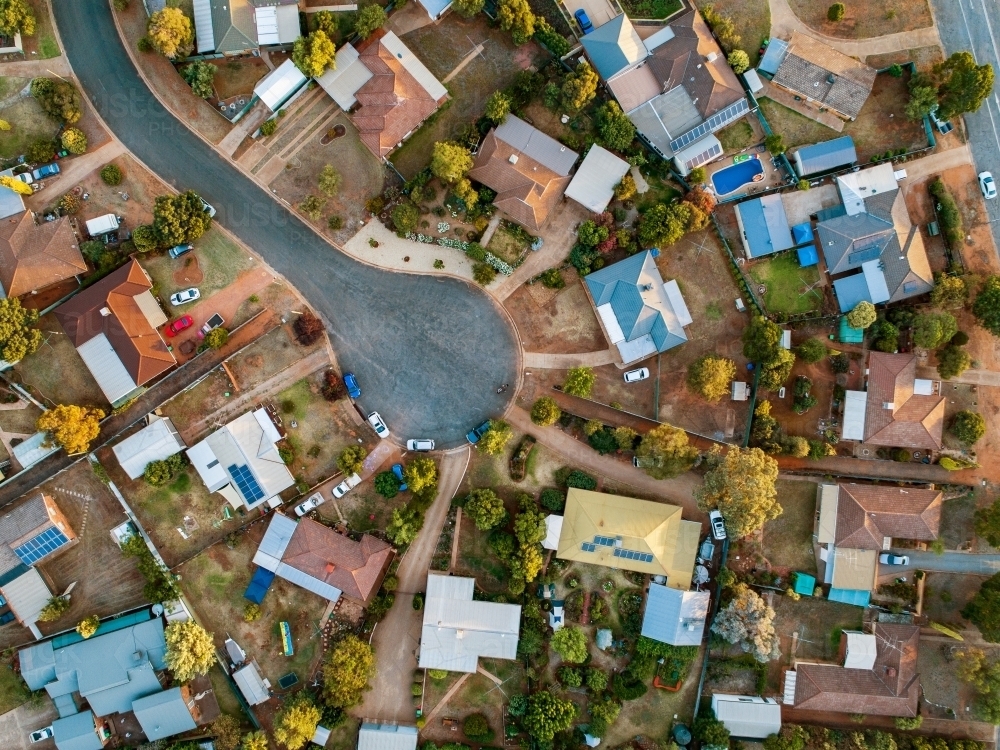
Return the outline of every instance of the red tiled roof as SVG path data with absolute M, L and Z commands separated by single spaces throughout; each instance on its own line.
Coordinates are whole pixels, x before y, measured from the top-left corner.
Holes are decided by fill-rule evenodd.
M 87 266 L 78 248 L 77 239 L 67 217 L 60 218 L 55 221 L 35 224 L 31 213 L 27 211 L 0 221 L 0 281 L 8 297 L 17 297 L 87 272 Z
M 945 408 L 945 398 L 939 395 L 914 395 L 916 356 L 912 354 L 891 354 L 872 352 L 869 357 L 868 393 L 864 435 L 865 442 L 878 445 L 931 450 L 941 449 Z
M 899 487 L 849 484 L 840 484 L 837 508 L 836 547 L 842 547 L 883 551 L 883 537 L 920 540 L 932 540 L 937 538 L 940 525 L 942 495 L 940 491 L 925 489 L 903 489 Z
M 176 361 L 157 331 L 153 328 L 135 298 L 151 289 L 152 283 L 136 260 L 132 259 L 125 265 L 58 307 L 54 312 L 74 346 L 78 347 L 101 333 L 105 335 L 124 366 L 137 385 L 143 384 L 175 365 Z M 102 309 L 108 309 L 109 315 L 102 314 Z
M 282 557 L 282 561 L 292 567 L 341 590 L 346 596 L 367 603 L 377 591 L 394 554 L 392 547 L 385 542 L 366 534 L 357 542 L 309 518 L 303 518 L 298 524 Z

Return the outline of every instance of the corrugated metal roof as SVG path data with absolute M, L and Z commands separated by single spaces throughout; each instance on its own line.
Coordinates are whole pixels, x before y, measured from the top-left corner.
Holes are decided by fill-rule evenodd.
M 631 165 L 595 143 L 590 149 L 566 190 L 566 196 L 575 200 L 593 213 L 602 213 L 614 196 L 614 189 L 629 170 Z
M 766 50 L 757 67 L 758 70 L 773 76 L 777 71 L 787 52 L 788 46 L 788 42 L 777 38 L 772 38 Z
M 846 313 L 852 310 L 862 301 L 872 302 L 863 271 L 852 275 L 834 281 L 834 292 L 841 312 Z
M 360 727 L 358 739 L 357 750 L 415 750 L 418 739 L 418 731 L 415 726 L 364 722 Z
M 864 590 L 858 590 L 831 588 L 828 597 L 829 600 L 861 607 L 867 607 L 870 601 L 870 591 Z
M 607 80 L 629 67 L 648 57 L 648 51 L 627 16 L 622 14 L 582 37 L 581 42 L 594 67 L 603 79 Z
M 714 694 L 712 700 L 712 708 L 717 719 L 722 722 L 733 738 L 762 739 L 779 732 L 781 728 L 781 707 L 776 701 L 753 696 L 745 696 Z
M 296 521 L 282 514 L 275 512 L 272 517 L 264 536 L 257 551 L 277 560 L 280 560 L 297 526 Z M 255 559 L 254 564 L 261 564 Z
M 210 492 L 214 492 L 229 483 L 230 479 L 206 439 L 196 444 L 186 451 L 187 456 Z
M 2 219 L 24 212 L 25 208 L 22 196 L 7 187 L 0 186 L 0 219 Z M 9 169 L 0 171 L 0 175 L 11 177 L 13 176 L 13 169 Z
M 268 700 L 270 696 L 269 690 L 265 684 L 255 661 L 252 661 L 233 673 L 233 678 L 242 693 L 250 705 L 257 705 Z
M 341 590 L 315 578 L 304 572 L 282 562 L 275 569 L 275 574 L 295 584 L 332 602 L 336 602 L 342 594 Z
M 193 9 L 197 43 L 196 48 L 199 54 L 213 51 L 215 48 L 215 43 L 210 0 L 193 0 Z
M 299 11 L 296 4 L 278 6 L 277 11 L 278 43 L 283 44 L 292 43 L 301 36 L 301 30 L 299 16 Z
M 850 390 L 845 392 L 845 401 L 844 420 L 841 439 L 862 441 L 864 437 L 864 430 L 867 408 L 867 393 L 863 391 L 854 391 Z
M 2 592 L 12 610 L 23 625 L 28 626 L 36 622 L 40 613 L 52 595 L 44 580 L 36 569 L 32 567 L 20 576 L 2 587 Z
M 832 556 L 833 574 L 831 581 L 834 588 L 870 591 L 874 584 L 877 565 L 877 552 L 873 550 L 846 548 L 836 548 Z
M 558 543 L 561 532 L 563 517 L 560 515 L 550 514 L 545 518 L 546 530 L 546 536 L 542 543 L 543 548 L 555 550 L 558 549 Z
M 513 115 L 508 115 L 505 121 L 494 130 L 495 137 L 561 176 L 568 176 L 578 157 L 578 154 L 539 130 Z
M 857 162 L 857 155 L 853 139 L 849 136 L 843 136 L 832 140 L 800 148 L 795 152 L 794 159 L 797 171 L 801 177 L 833 170 L 839 167 L 851 165 Z
M 90 710 L 53 721 L 52 726 L 54 739 L 58 750 L 101 750 L 103 745 L 96 732 L 94 713 Z
M 162 460 L 181 451 L 186 447 L 169 418 L 162 418 L 152 422 L 143 429 L 114 446 L 113 450 L 122 468 L 131 480 L 141 477 L 147 464 L 153 461 Z
M 434 574 L 430 573 L 427 580 L 426 597 L 462 600 L 472 600 L 474 596 L 475 578 Z
M 196 725 L 178 687 L 176 687 L 136 700 L 132 706 L 133 712 L 149 741 L 154 741 L 195 729 Z
M 742 239 L 749 258 L 755 258 L 792 248 L 794 244 L 783 204 L 780 195 L 773 194 L 737 204 L 736 211 L 742 231 Z
M 107 338 L 103 331 L 77 347 L 77 351 L 109 402 L 114 403 L 136 389 L 137 385 Z
M 24 469 L 29 468 L 60 449 L 58 445 L 46 446 L 47 432 L 39 432 L 26 439 L 21 443 L 13 447 L 13 456 Z
M 255 86 L 254 93 L 272 112 L 277 111 L 286 100 L 294 93 L 307 83 L 307 79 L 289 58 Z
M 839 495 L 839 485 L 833 484 L 820 484 L 817 488 L 817 499 L 819 506 L 819 521 L 817 538 L 818 544 L 831 544 L 835 543 L 836 533 L 837 514 Z
M 682 591 L 659 584 L 650 584 L 641 634 L 654 640 L 676 646 L 699 646 L 702 640 L 709 608 L 710 594 L 706 591 Z
M 419 0 L 420 4 L 425 9 L 432 20 L 437 20 L 452 4 L 452 0 Z
M 372 71 L 360 61 L 358 53 L 352 45 L 346 43 L 336 53 L 336 64 L 334 68 L 326 70 L 316 81 L 337 104 L 345 112 L 350 110 L 357 102 L 355 95 L 364 84 L 373 77 Z
M 380 41 L 383 47 L 387 49 L 413 77 L 427 93 L 430 97 L 436 101 L 448 95 L 447 90 L 427 68 L 397 36 L 394 32 L 390 31 L 383 36 Z
M 257 40 L 260 45 L 273 45 L 279 43 L 277 12 L 276 6 L 263 6 L 255 8 L 254 13 L 257 32 Z

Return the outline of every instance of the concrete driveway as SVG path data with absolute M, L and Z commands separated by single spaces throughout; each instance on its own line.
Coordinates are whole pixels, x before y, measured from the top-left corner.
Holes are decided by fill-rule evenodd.
M 918 569 L 930 572 L 964 573 L 972 575 L 991 576 L 1000 571 L 1000 554 L 978 554 L 948 551 L 938 555 L 931 551 L 893 550 L 897 554 L 910 556 L 910 566 L 895 566 L 879 565 L 879 571 L 882 576 L 897 573 L 906 573 Z
M 572 18 L 578 8 L 583 8 L 595 29 L 610 21 L 618 15 L 617 11 L 608 0 L 564 0 L 563 5 Z M 575 23 L 571 25 L 575 34 L 581 35 L 579 27 Z
M 50 739 L 36 744 L 30 744 L 28 736 L 30 732 L 50 725 L 59 716 L 48 696 L 44 696 L 39 706 L 33 706 L 29 703 L 21 706 L 0 716 L 0 746 L 6 750 L 50 750 L 55 747 L 54 741 Z
M 499 384 L 516 382 L 519 344 L 512 326 L 485 291 L 460 280 L 392 273 L 357 262 L 334 248 L 187 128 L 161 105 L 142 81 L 122 45 L 106 0 L 55 0 L 53 10 L 69 60 L 85 92 L 116 136 L 147 166 L 179 190 L 194 189 L 219 210 L 216 220 L 261 254 L 267 263 L 290 280 L 326 320 L 341 367 L 357 374 L 363 392 L 360 409 L 380 412 L 398 441 L 417 436 L 434 438 L 442 449 L 461 445 L 466 431 L 486 418 L 501 414 L 513 393 L 497 395 Z

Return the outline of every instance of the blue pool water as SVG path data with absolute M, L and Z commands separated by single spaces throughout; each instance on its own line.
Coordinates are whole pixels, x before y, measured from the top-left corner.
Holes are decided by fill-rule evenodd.
M 714 173 L 711 179 L 717 195 L 722 196 L 733 192 L 744 185 L 752 182 L 755 175 L 764 173 L 764 168 L 759 159 L 753 158 L 747 161 L 727 167 Z

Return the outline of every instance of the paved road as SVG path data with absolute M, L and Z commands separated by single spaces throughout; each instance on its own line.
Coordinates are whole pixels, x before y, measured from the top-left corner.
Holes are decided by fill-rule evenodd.
M 1000 74 L 1000 48 L 996 42 L 1000 33 L 1000 9 L 994 0 L 931 0 L 939 33 L 946 55 L 965 50 L 971 50 L 978 64 L 989 62 Z M 991 171 L 995 177 L 1000 174 L 1000 98 L 995 87 L 993 93 L 979 111 L 965 116 L 973 158 L 977 171 Z M 988 201 L 987 209 L 995 242 L 1000 249 L 1000 201 Z
M 484 291 L 458 280 L 390 273 L 359 263 L 337 251 L 219 155 L 162 107 L 139 77 L 118 36 L 107 0 L 55 0 L 52 7 L 73 69 L 98 112 L 127 147 L 161 177 L 179 189 L 195 189 L 220 211 L 216 219 L 257 251 L 326 317 L 340 366 L 357 374 L 363 391 L 360 407 L 380 411 L 396 438 L 433 437 L 443 449 L 461 444 L 467 430 L 487 417 L 502 413 L 511 392 L 505 398 L 495 393 L 498 384 L 516 382 L 518 342 L 511 326 Z
M 896 550 L 896 554 L 904 554 L 910 556 L 910 566 L 880 566 L 880 574 L 889 574 L 897 571 L 906 572 L 917 569 L 921 569 L 930 572 L 963 573 L 978 575 L 991 576 L 1000 571 L 1000 554 L 975 554 L 951 551 L 947 551 L 940 555 L 930 551 L 923 552 L 911 550 Z

